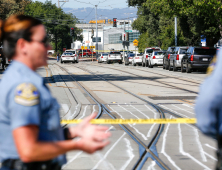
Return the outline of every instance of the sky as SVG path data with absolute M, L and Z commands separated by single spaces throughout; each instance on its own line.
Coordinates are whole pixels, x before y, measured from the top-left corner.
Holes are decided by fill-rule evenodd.
M 126 8 L 128 7 L 127 0 L 67 0 L 66 1 L 70 1 L 63 4 L 65 5 L 61 6 L 64 8 L 78 8 L 91 7 L 96 7 L 94 6 L 98 4 L 98 8 L 105 9 L 122 8 Z M 51 1 L 52 3 L 57 5 L 58 7 L 58 0 L 51 0 Z M 41 2 L 46 2 L 46 0 L 37 0 Z M 64 3 L 63 2 L 60 2 L 60 6 Z M 60 0 L 60 1 L 64 1 L 66 0 Z

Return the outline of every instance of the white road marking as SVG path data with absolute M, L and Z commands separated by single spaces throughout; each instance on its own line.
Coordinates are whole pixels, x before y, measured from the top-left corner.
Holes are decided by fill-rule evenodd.
M 139 130 L 135 128 L 132 124 L 128 124 L 129 126 L 133 128 L 136 132 L 142 136 L 144 140 L 148 140 L 144 134 L 140 132 L 139 131 Z M 125 119 L 123 116 L 111 107 L 108 105 L 112 110 L 116 113 L 123 119 Z
M 162 153 L 166 156 L 168 160 L 176 169 L 181 170 L 175 163 L 171 158 L 165 151 L 165 148 L 167 135 L 169 128 L 170 124 L 167 124 L 167 127 L 163 137 L 163 140 L 161 153 Z M 173 116 L 169 117 L 172 118 L 172 117 Z
M 126 133 L 125 131 L 123 134 L 112 146 L 106 153 L 103 157 L 104 158 L 100 159 L 100 161 L 91 169 L 94 170 L 95 170 L 104 159 L 106 159 L 106 158 L 108 155 L 119 142 L 123 137 Z
M 66 113 L 70 114 L 69 108 L 67 104 L 61 104 L 62 107 L 65 114 L 68 114 Z
M 180 110 L 182 110 L 192 114 L 194 114 L 194 113 L 181 108 L 172 104 L 172 106 L 173 106 L 179 109 Z
M 195 158 L 188 153 L 186 153 L 183 149 L 182 132 L 181 134 L 181 131 L 180 124 L 178 124 L 179 136 L 179 150 L 181 154 L 188 157 L 198 164 L 206 169 L 209 169 L 210 170 L 210 168 L 203 164 Z
M 161 105 L 159 105 L 166 109 L 175 113 L 183 116 L 184 117 L 191 118 L 183 114 L 179 113 L 178 112 L 171 109 L 165 106 Z
M 73 162 L 79 155 L 83 153 L 83 151 L 78 152 L 71 160 L 70 160 L 65 164 L 62 166 L 62 169 L 66 167 L 69 163 Z
M 82 116 L 79 118 L 78 119 L 78 120 L 84 118 L 85 116 L 86 110 L 88 106 L 89 105 L 85 106 Z
M 131 105 L 130 106 L 132 107 L 143 115 L 148 119 L 149 119 L 149 116 L 145 115 L 145 114 L 135 107 Z
M 151 135 L 151 133 L 153 129 L 156 124 L 155 122 L 154 125 L 153 123 L 147 134 L 147 137 L 150 137 Z M 153 110 L 151 109 L 146 105 L 144 103 L 145 107 L 146 107 L 151 111 L 154 113 L 154 117 L 156 120 L 157 116 L 156 110 Z
M 208 144 L 206 144 L 204 145 L 212 149 L 217 150 L 216 148 Z
M 155 170 L 154 165 L 155 167 L 156 163 L 155 161 L 152 161 L 150 167 L 149 165 L 148 170 Z
M 125 108 L 118 104 L 119 108 L 120 107 L 131 114 L 138 119 L 140 119 L 140 118 L 131 112 L 129 111 Z
M 75 107 L 75 110 L 73 114 L 71 115 L 70 115 L 68 119 L 73 119 L 74 114 L 75 115 L 78 108 L 79 104 Z
M 204 151 L 202 147 L 202 145 L 199 139 L 199 137 L 198 130 L 193 127 L 192 127 L 195 133 L 196 138 L 196 142 L 197 142 L 200 154 L 202 158 L 203 163 L 204 162 L 207 162 L 207 159 L 204 153 Z
M 115 167 L 109 162 L 105 160 L 101 163 L 104 164 L 101 166 L 105 167 L 109 167 L 113 170 L 115 170 Z M 93 156 L 94 156 L 94 155 L 98 157 L 97 159 L 99 160 L 103 158 L 103 156 L 100 152 L 96 152 Z M 89 157 L 93 160 L 91 161 L 95 161 L 94 157 L 93 159 L 92 156 Z
M 216 161 L 218 160 L 214 157 L 205 152 L 203 153 L 212 159 Z
M 181 104 L 183 105 L 190 108 L 194 109 L 195 108 L 186 104 Z
M 133 153 L 133 148 L 131 146 L 130 141 L 126 138 L 124 138 L 124 139 L 126 143 L 127 149 L 128 147 L 127 151 L 129 158 L 129 160 L 122 166 L 120 170 L 125 170 L 129 164 L 133 159 L 135 155 Z

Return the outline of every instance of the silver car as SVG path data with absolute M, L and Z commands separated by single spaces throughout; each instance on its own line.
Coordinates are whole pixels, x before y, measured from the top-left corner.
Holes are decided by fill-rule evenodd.
M 180 69 L 181 67 L 181 61 L 182 59 L 189 47 L 176 47 L 173 54 L 170 55 L 169 62 L 169 71 L 177 71 L 179 67 Z

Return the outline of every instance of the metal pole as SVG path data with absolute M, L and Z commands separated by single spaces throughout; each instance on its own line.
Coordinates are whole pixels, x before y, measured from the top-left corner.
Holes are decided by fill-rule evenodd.
M 175 46 L 177 46 L 177 17 L 175 17 Z
M 97 18 L 97 6 L 99 5 L 95 5 L 96 8 L 95 13 L 96 17 L 95 15 L 96 21 L 96 60 L 98 57 L 98 31 Z
M 60 8 L 60 5 L 59 0 L 58 1 L 58 8 Z
M 104 51 L 104 22 L 103 24 L 103 53 Z

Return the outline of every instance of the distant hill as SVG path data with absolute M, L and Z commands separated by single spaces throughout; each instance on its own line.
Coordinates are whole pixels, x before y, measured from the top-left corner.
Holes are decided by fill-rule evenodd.
M 133 18 L 137 18 L 137 8 L 132 8 L 132 7 L 130 8 L 125 8 L 119 9 L 121 8 L 105 9 L 97 9 L 98 18 L 96 19 L 110 19 L 114 18 L 121 19 L 125 19 L 127 20 L 129 16 L 130 21 L 131 20 L 133 20 Z M 64 12 L 69 13 L 73 13 L 79 20 L 83 19 L 86 21 L 83 21 L 87 23 L 91 20 L 95 20 L 95 8 L 92 8 L 89 7 L 85 8 L 63 8 Z

